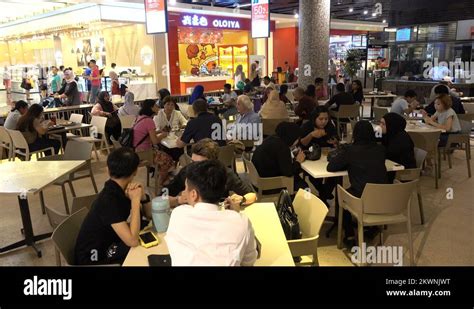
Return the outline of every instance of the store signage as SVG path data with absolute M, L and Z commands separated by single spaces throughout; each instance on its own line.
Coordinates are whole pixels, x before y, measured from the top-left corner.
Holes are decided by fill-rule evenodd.
M 269 0 L 252 0 L 252 11 L 251 15 L 252 21 L 252 38 L 266 38 L 270 37 L 270 19 Z
M 202 27 L 208 27 L 224 29 L 234 29 L 238 30 L 241 29 L 240 21 L 235 19 L 219 18 L 209 17 L 193 14 L 195 15 L 183 15 L 181 21 L 181 26 Z
M 148 34 L 166 33 L 168 29 L 167 30 L 168 24 L 167 15 L 167 0 L 144 0 L 145 2 L 146 29 Z

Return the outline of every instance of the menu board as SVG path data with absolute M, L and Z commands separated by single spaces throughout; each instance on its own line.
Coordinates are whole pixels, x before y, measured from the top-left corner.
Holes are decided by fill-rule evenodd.
M 269 0 L 252 0 L 252 13 L 251 17 L 252 19 L 252 38 L 266 38 L 270 37 L 270 15 Z
M 146 29 L 148 34 L 166 33 L 168 24 L 167 19 L 167 0 L 145 0 Z

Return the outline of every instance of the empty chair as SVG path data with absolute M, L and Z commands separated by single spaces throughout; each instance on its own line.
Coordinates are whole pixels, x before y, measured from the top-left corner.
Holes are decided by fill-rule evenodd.
M 467 103 L 463 104 L 464 110 L 465 108 L 466 113 L 470 114 L 474 114 L 474 103 Z
M 470 157 L 471 157 L 470 150 L 470 135 L 473 125 L 472 121 L 460 120 L 461 132 L 457 134 L 449 134 L 447 141 L 446 146 L 441 148 L 440 150 L 444 150 L 444 153 L 448 155 L 448 160 L 449 168 L 452 168 L 451 150 L 457 149 L 464 150 L 466 155 L 467 169 L 468 173 L 468 177 L 471 178 L 471 174 Z M 460 147 L 452 147 L 452 143 L 457 143 Z
M 65 188 L 65 185 L 68 184 L 71 191 L 72 197 L 77 197 L 73 185 L 73 181 L 85 178 L 91 178 L 91 180 L 95 193 L 99 193 L 97 187 L 94 177 L 91 164 L 91 155 L 92 145 L 89 143 L 76 140 L 72 140 L 68 142 L 64 155 L 59 155 L 46 157 L 37 159 L 43 161 L 58 161 L 85 160 L 86 164 L 77 170 L 72 172 L 68 175 L 63 176 L 54 182 L 54 185 L 58 185 L 61 186 L 65 208 L 67 214 L 69 214 L 69 210 L 67 196 Z
M 100 134 L 100 137 L 93 136 L 77 137 L 76 140 L 88 142 L 93 144 L 93 149 L 96 155 L 96 159 L 100 161 L 97 150 L 106 150 L 108 155 L 110 152 L 110 147 L 107 142 L 105 130 L 107 119 L 106 117 L 96 116 L 92 116 L 91 123 L 92 127 L 91 130 L 97 132 L 95 133 Z M 100 143 L 99 149 L 96 147 L 95 143 Z
M 410 255 L 410 264 L 414 266 L 414 257 L 411 226 L 410 200 L 415 188 L 418 180 L 409 182 L 390 184 L 367 184 L 360 199 L 356 198 L 348 192 L 339 184 L 337 188 L 340 210 L 338 216 L 338 233 L 337 246 L 340 250 L 342 241 L 342 229 L 343 209 L 347 210 L 356 218 L 358 225 L 358 242 L 359 248 L 363 248 L 364 238 L 364 227 L 371 226 L 379 226 L 403 223 L 407 223 L 408 239 L 408 244 Z M 381 244 L 383 244 L 383 234 L 381 231 Z
M 341 138 L 341 134 L 340 130 L 341 124 L 346 124 L 347 122 L 343 120 L 345 119 L 349 119 L 349 122 L 360 119 L 360 105 L 358 104 L 354 104 L 350 105 L 342 105 L 340 106 L 338 111 L 330 111 L 331 116 L 335 118 L 336 118 L 336 125 L 338 137 Z
M 322 201 L 314 195 L 309 192 L 302 189 L 299 189 L 293 202 L 293 206 L 298 218 L 298 220 L 302 234 L 302 239 L 288 240 L 288 244 L 293 257 L 297 257 L 305 255 L 312 255 L 312 261 L 311 265 L 318 266 L 319 264 L 317 250 L 320 231 L 321 227 L 328 212 L 328 209 Z
M 97 198 L 97 194 L 92 194 L 94 195 L 90 195 L 78 197 L 74 197 L 72 202 L 71 213 L 75 213 L 76 212 L 82 208 L 87 208 L 89 211 L 96 198 Z
M 413 142 L 415 147 L 421 149 L 425 151 L 434 158 L 435 176 L 435 188 L 438 189 L 438 179 L 440 176 L 440 171 L 439 167 L 440 163 L 440 159 L 438 151 L 438 144 L 441 131 L 429 131 L 427 132 L 408 132 Z
M 70 265 L 75 265 L 75 261 L 74 254 L 77 236 L 78 236 L 81 226 L 88 213 L 87 208 L 82 208 L 77 212 L 73 214 L 60 223 L 54 230 L 51 238 L 57 250 L 62 254 L 66 261 Z
M 273 194 L 263 194 L 263 190 L 281 189 L 286 188 L 291 196 L 294 192 L 294 177 L 277 176 L 279 177 L 260 177 L 253 163 L 244 157 L 243 156 L 243 160 L 251 183 L 257 191 L 257 196 L 260 202 L 263 199 L 272 201 L 276 202 L 279 196 L 279 193 Z
M 374 114 L 374 120 L 376 121 L 380 121 L 384 115 L 388 113 L 388 109 L 384 107 L 378 107 L 374 106 L 373 108 Z
M 220 147 L 219 148 L 218 160 L 224 164 L 224 166 L 234 169 L 235 164 L 234 163 L 235 159 L 234 146 L 232 145 L 228 145 Z
M 2 126 L 0 126 L 0 152 L 1 150 L 0 156 L 0 160 L 3 159 L 3 153 L 6 152 L 7 154 L 8 161 L 11 161 L 13 157 L 13 144 L 10 136 L 6 128 Z
M 418 180 L 420 177 L 421 169 L 427 154 L 427 152 L 418 148 L 414 148 L 415 155 L 417 168 L 407 169 L 402 170 L 396 172 L 396 179 L 403 182 Z M 420 185 L 421 184 L 417 183 L 417 195 L 419 207 L 421 224 L 424 225 L 424 215 L 422 197 L 420 189 Z
M 288 122 L 289 120 L 288 118 L 285 118 L 281 119 L 262 119 L 263 133 L 264 136 L 268 136 L 276 134 L 275 133 L 276 128 L 280 122 Z
M 48 207 L 46 207 L 45 209 L 50 224 L 53 229 L 53 230 L 66 219 L 70 216 L 63 214 L 55 210 Z M 59 250 L 55 247 L 55 252 L 56 262 L 57 266 L 61 266 L 61 259 Z
M 72 123 L 78 124 L 82 123 L 84 115 L 81 114 L 71 113 L 69 119 L 69 121 L 74 122 Z M 82 130 L 75 130 L 78 131 L 79 135 L 74 134 L 69 132 L 66 133 L 68 139 L 70 139 L 75 138 L 79 136 L 82 136 Z
M 123 116 L 119 116 L 120 122 L 121 122 L 122 130 L 128 128 L 132 128 L 134 123 L 135 123 L 136 117 L 137 116 L 131 115 L 127 115 Z
M 35 154 L 37 158 L 46 151 L 50 151 L 53 156 L 55 152 L 53 147 L 50 147 L 31 152 L 29 151 L 29 147 L 27 142 L 23 135 L 20 131 L 16 130 L 8 130 L 8 132 L 11 138 L 13 144 L 12 155 L 13 160 L 14 158 L 15 153 L 16 154 L 21 156 L 25 158 L 25 161 L 30 161 L 31 157 L 31 155 Z

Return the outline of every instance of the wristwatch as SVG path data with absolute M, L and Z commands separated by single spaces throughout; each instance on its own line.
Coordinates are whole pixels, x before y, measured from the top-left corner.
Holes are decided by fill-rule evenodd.
M 150 202 L 151 200 L 149 195 L 147 194 L 145 194 L 145 199 L 140 201 L 141 204 L 145 204 Z

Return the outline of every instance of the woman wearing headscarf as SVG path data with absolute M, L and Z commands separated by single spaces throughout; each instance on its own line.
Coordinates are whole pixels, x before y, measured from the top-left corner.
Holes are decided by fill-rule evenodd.
M 406 168 L 416 168 L 416 161 L 414 151 L 414 144 L 409 135 L 405 130 L 406 125 L 406 121 L 403 117 L 396 113 L 388 113 L 383 116 L 380 123 L 383 135 L 382 140 L 382 144 L 385 148 L 386 152 L 386 158 L 402 165 Z M 395 172 L 391 172 L 388 174 L 390 183 L 393 182 L 395 176 Z
M 64 72 L 64 81 L 65 81 L 62 85 L 61 89 L 55 94 L 56 99 L 57 98 L 63 99 L 64 105 L 68 106 L 71 105 L 81 105 L 81 95 L 79 92 L 77 82 L 74 75 L 73 71 L 70 69 L 66 69 Z
M 191 105 L 198 99 L 203 99 L 207 101 L 204 95 L 204 87 L 201 85 L 196 85 L 192 93 L 190 98 L 189 103 Z M 164 99 L 163 97 L 162 99 Z
M 343 171 L 347 170 L 351 186 L 346 190 L 351 194 L 356 197 L 360 198 L 367 183 L 383 184 L 387 183 L 387 171 L 385 165 L 385 151 L 384 146 L 377 144 L 374 130 L 369 121 L 360 121 L 354 126 L 353 135 L 353 144 L 343 148 L 335 156 L 330 159 L 327 167 L 327 171 L 332 172 Z M 344 211 L 344 216 L 343 225 L 345 232 L 345 243 L 349 246 L 354 243 L 354 227 L 352 223 L 352 218 L 349 212 Z
M 298 175 L 301 171 L 301 163 L 305 161 L 305 156 L 302 150 L 297 147 L 301 133 L 300 127 L 294 123 L 282 122 L 276 128 L 276 134 L 266 138 L 261 145 L 257 147 L 252 157 L 252 161 L 256 168 L 260 177 L 277 177 L 279 176 L 294 177 L 294 188 L 296 192 L 300 188 L 306 188 L 308 184 Z M 273 194 L 273 192 L 263 192 L 267 194 Z M 278 193 L 278 188 L 275 192 Z
M 113 136 L 117 141 L 121 134 L 121 124 L 117 114 L 118 108 L 110 101 L 110 97 L 107 91 L 103 91 L 99 93 L 97 101 L 99 102 L 94 106 L 91 112 L 92 116 L 97 116 L 108 117 L 105 128 L 107 139 L 111 144 L 110 136 Z
M 285 119 L 289 118 L 288 112 L 285 103 L 281 101 L 279 96 L 279 92 L 275 90 L 271 90 L 269 94 L 268 98 L 263 105 L 259 113 L 262 119 Z
M 113 71 L 109 71 L 109 76 L 111 80 L 111 91 L 112 95 L 121 95 L 119 78 L 117 74 Z
M 124 98 L 124 104 L 123 106 L 119 108 L 118 113 L 119 116 L 127 116 L 129 115 L 134 116 L 138 116 L 140 108 L 134 103 L 134 94 L 131 92 L 126 91 Z

